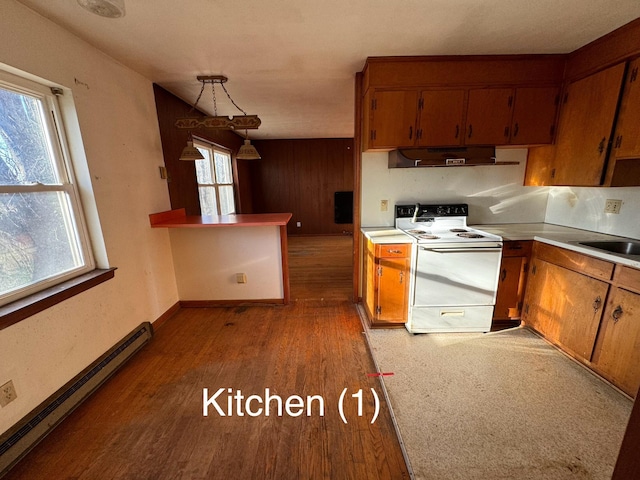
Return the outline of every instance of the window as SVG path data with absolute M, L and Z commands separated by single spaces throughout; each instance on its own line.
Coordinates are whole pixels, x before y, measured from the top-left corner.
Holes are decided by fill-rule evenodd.
M 71 166 L 57 98 L 49 87 L 0 71 L 0 306 L 92 270 L 94 262 Z
M 202 215 L 227 215 L 235 213 L 234 187 L 230 152 L 216 146 L 194 139 L 194 145 L 203 155 L 205 159 L 196 161 L 196 172 L 199 194 Z

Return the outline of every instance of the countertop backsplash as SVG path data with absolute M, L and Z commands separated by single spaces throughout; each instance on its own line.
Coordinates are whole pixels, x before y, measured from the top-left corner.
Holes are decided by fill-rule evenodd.
M 602 233 L 640 239 L 640 217 L 637 207 L 640 203 L 640 187 L 601 188 L 597 187 L 554 187 L 549 189 L 549 195 L 544 222 Z M 622 200 L 622 205 L 619 214 L 604 213 L 606 199 Z

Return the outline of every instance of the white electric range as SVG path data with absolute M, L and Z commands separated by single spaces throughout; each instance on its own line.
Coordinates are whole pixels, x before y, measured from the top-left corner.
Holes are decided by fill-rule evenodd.
M 468 227 L 466 221 L 469 210 L 467 204 L 395 205 L 395 227 L 413 238 L 411 265 L 410 296 L 407 329 L 413 333 L 458 332 L 485 332 L 490 331 L 497 290 L 502 250 L 502 237 Z

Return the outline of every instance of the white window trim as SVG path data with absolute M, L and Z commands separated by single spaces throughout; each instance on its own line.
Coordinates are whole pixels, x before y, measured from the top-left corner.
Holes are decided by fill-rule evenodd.
M 30 185 L 0 185 L 0 193 L 33 192 L 55 191 L 68 195 L 70 205 L 73 215 L 66 219 L 73 227 L 78 239 L 81 254 L 83 258 L 83 264 L 77 267 L 0 296 L 0 305 L 5 305 L 87 273 L 95 269 L 96 265 L 91 239 L 80 199 L 79 186 L 76 180 L 72 163 L 67 135 L 64 128 L 62 109 L 57 97 L 46 82 L 41 83 L 0 69 L 0 86 L 5 89 L 40 99 L 43 103 L 45 128 L 50 140 L 49 145 L 53 147 L 52 156 L 55 162 L 55 167 L 62 183 L 53 185 L 34 184 Z M 64 89 L 57 88 L 58 93 L 63 93 Z
M 218 211 L 218 215 L 220 215 L 220 199 L 219 186 L 229 186 L 233 188 L 234 210 L 234 214 L 237 206 L 236 197 L 235 178 L 233 170 L 233 160 L 230 149 L 221 146 L 194 136 L 193 139 L 194 146 L 197 147 L 209 150 L 212 154 L 210 159 L 212 172 L 215 178 L 215 183 L 210 184 L 208 183 L 200 183 L 196 177 L 198 189 L 201 187 L 214 187 L 216 202 L 216 207 Z M 215 152 L 217 151 L 223 153 L 229 156 L 231 167 L 231 183 L 218 183 L 215 168 Z

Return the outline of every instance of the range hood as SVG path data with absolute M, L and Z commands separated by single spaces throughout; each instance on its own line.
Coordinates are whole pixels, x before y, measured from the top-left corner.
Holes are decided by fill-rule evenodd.
M 512 165 L 516 165 L 520 162 L 497 162 L 495 154 L 495 146 L 483 147 L 441 147 L 423 148 L 401 149 L 390 151 L 388 155 L 388 168 L 429 167 L 448 167 L 471 166 Z

